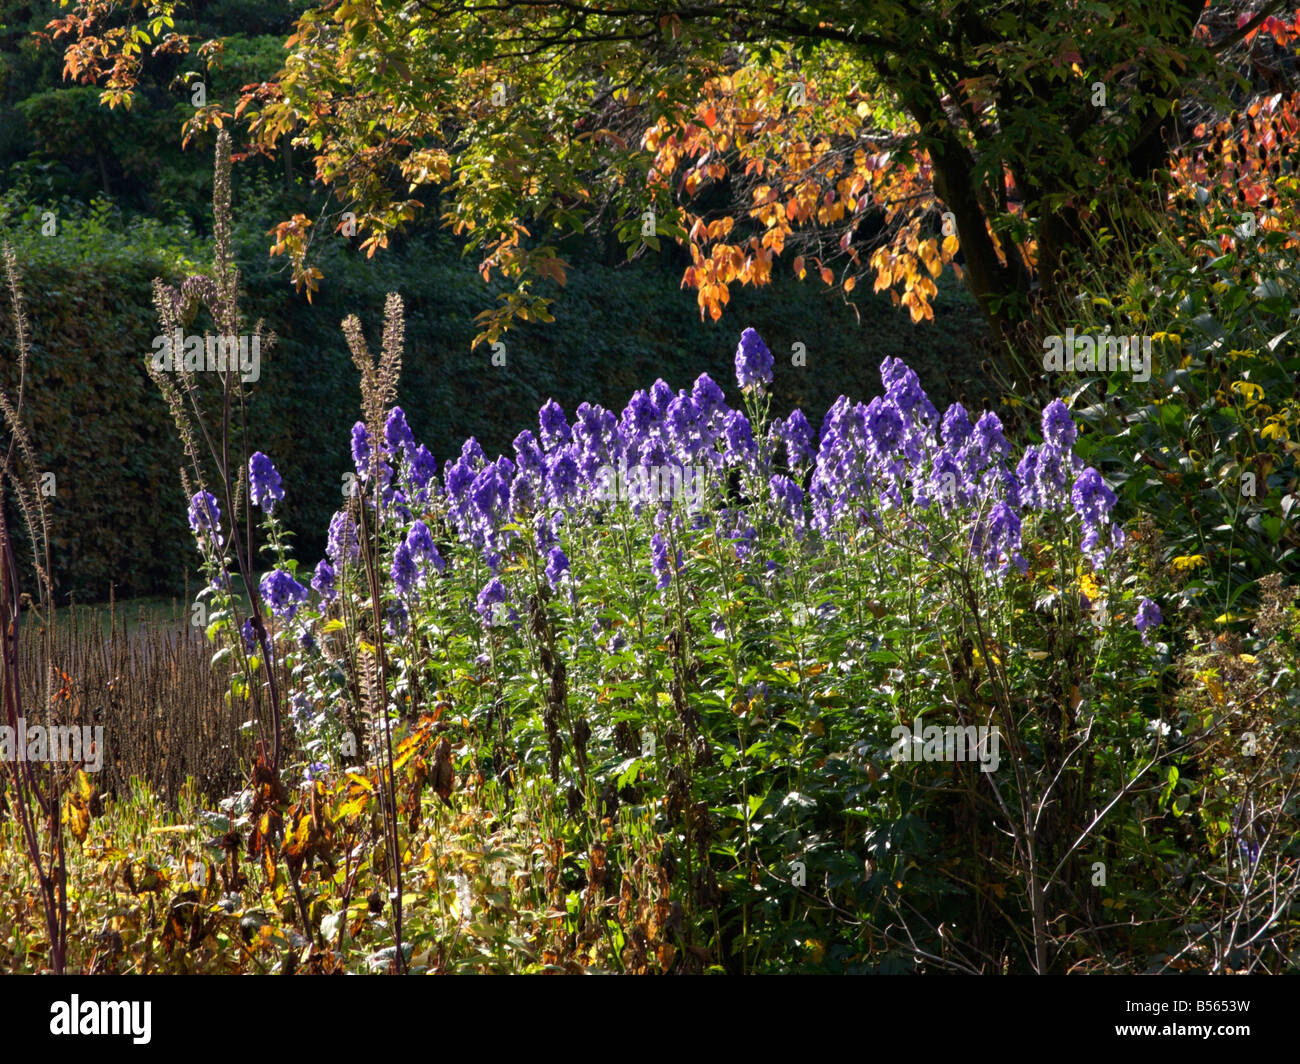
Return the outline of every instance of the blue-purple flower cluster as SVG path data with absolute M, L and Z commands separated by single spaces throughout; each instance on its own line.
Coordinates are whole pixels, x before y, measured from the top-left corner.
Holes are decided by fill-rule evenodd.
M 828 537 L 846 521 L 858 525 L 878 519 L 879 511 L 898 510 L 923 538 L 927 513 L 966 514 L 970 527 L 970 546 L 987 575 L 1003 578 L 1012 566 L 1024 573 L 1028 565 L 1020 550 L 1023 518 L 1033 511 L 1060 514 L 1070 502 L 1081 529 L 1081 547 L 1099 570 L 1123 537 L 1109 520 L 1116 499 L 1095 469 L 1086 468 L 1072 450 L 1078 432 L 1062 400 L 1054 400 L 1042 414 L 1043 444 L 1029 446 L 1013 471 L 1010 462 L 1012 450 L 998 416 L 989 410 L 973 423 L 962 405 L 954 402 L 941 418 L 920 386 L 915 373 L 898 360 L 887 358 L 880 368 L 885 394 L 864 405 L 841 397 L 825 416 L 811 485 L 812 519 L 817 530 Z
M 252 455 L 249 462 L 249 474 L 250 496 L 253 505 L 263 509 L 268 514 L 272 513 L 275 503 L 284 498 L 284 491 L 281 482 L 281 477 L 271 461 L 266 455 L 259 451 Z
M 850 536 L 893 515 L 912 541 L 929 548 L 941 523 L 965 528 L 969 550 L 989 577 L 999 580 L 1029 567 L 1021 549 L 1025 522 L 1034 512 L 1075 522 L 1083 552 L 1099 570 L 1123 538 L 1111 520 L 1116 498 L 1096 469 L 1086 468 L 1073 451 L 1078 431 L 1065 404 L 1058 398 L 1041 413 L 1042 442 L 1027 447 L 1016 464 L 998 416 L 986 411 L 974 422 L 959 403 L 940 415 L 912 370 L 897 358 L 885 358 L 880 369 L 883 393 L 864 404 L 841 396 L 826 413 L 818 433 L 799 409 L 758 431 L 746 410 L 730 408 L 722 388 L 706 374 L 676 393 L 662 379 L 635 393 L 620 413 L 584 401 L 571 421 L 553 399 L 540 408 L 536 433 L 527 429 L 514 438 L 513 456 L 490 460 L 473 437 L 438 471 L 432 454 L 417 442 L 400 406 L 389 411 L 380 433 L 359 422 L 351 430 L 351 449 L 364 503 L 385 545 L 384 565 L 398 600 L 391 621 L 395 632 L 404 629 L 406 612 L 447 568 L 428 521 L 445 516 L 446 531 L 482 559 L 488 572 L 475 606 L 486 625 L 513 614 L 503 568 L 527 546 L 552 590 L 573 579 L 570 557 L 561 544 L 566 532 L 616 504 L 606 491 L 611 471 L 647 466 L 662 484 L 695 482 L 685 471 L 702 472 L 703 489 L 686 498 L 635 495 L 630 505 L 636 517 L 651 509 L 648 576 L 663 590 L 685 569 L 692 535 L 721 539 L 744 561 L 754 553 L 763 527 L 772 527 L 816 551 L 819 540 Z M 333 601 L 361 556 L 356 511 L 344 508 L 331 520 L 326 550 L 309 583 L 325 603 Z M 773 356 L 755 329 L 745 329 L 735 356 L 736 381 L 750 400 L 772 381 Z M 275 615 L 291 619 L 308 590 L 281 569 L 265 576 L 260 590 Z M 249 464 L 250 498 L 268 512 L 285 496 L 278 472 L 260 451 Z M 200 536 L 218 534 L 220 515 L 215 498 L 200 491 L 190 504 L 190 524 Z M 1152 606 L 1138 627 L 1146 634 Z

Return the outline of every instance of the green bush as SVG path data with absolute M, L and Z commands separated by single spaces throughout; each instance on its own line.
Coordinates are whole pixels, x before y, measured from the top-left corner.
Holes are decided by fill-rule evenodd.
M 1159 515 L 1160 561 L 1191 621 L 1203 613 L 1224 625 L 1243 620 L 1246 604 L 1255 600 L 1254 584 L 1267 573 L 1295 569 L 1300 541 L 1294 525 L 1300 409 L 1295 383 L 1300 367 L 1300 265 L 1295 256 L 1296 187 L 1278 183 L 1280 206 L 1259 211 L 1259 222 L 1247 235 L 1240 212 L 1206 188 L 1191 188 L 1179 222 L 1183 233 L 1142 249 L 1128 248 L 1117 234 L 1101 233 L 1089 261 L 1098 264 L 1088 271 L 1074 324 L 1077 333 L 1143 334 L 1154 337 L 1152 379 L 1139 384 L 1124 372 L 1091 375 L 1078 380 L 1079 417 L 1092 428 L 1080 450 L 1100 470 L 1133 511 Z

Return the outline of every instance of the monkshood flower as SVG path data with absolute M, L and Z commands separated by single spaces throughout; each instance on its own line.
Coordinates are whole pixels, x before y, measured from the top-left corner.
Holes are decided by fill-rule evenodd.
M 721 387 L 712 380 L 707 373 L 702 373 L 693 384 L 691 398 L 700 417 L 707 420 L 716 412 L 723 411 L 726 405 L 725 400 L 725 395 Z
M 971 437 L 972 449 L 980 461 L 980 468 L 984 468 L 998 458 L 1004 458 L 1010 454 L 1011 446 L 1004 436 L 1001 421 L 993 411 L 985 411 L 976 423 Z
M 560 522 L 560 515 L 543 512 L 533 514 L 534 545 L 537 551 L 541 554 L 547 553 L 551 547 L 558 543 L 558 533 Z
M 973 431 L 973 426 L 965 409 L 960 403 L 952 403 L 942 418 L 941 435 L 944 447 L 948 453 L 955 455 L 960 451 Z
M 665 417 L 668 407 L 674 397 L 672 390 L 668 384 L 661 379 L 656 379 L 650 390 L 650 397 L 655 406 L 660 422 Z
M 785 445 L 787 465 L 793 472 L 805 467 L 816 458 L 813 443 L 813 429 L 802 411 L 796 408 L 785 420 L 777 419 L 772 424 L 771 435 Z
M 812 505 L 814 524 L 824 535 L 829 535 L 837 523 L 847 516 L 866 517 L 870 490 L 873 485 L 872 464 L 867 453 L 866 406 L 851 403 L 841 395 L 823 420 L 821 441 L 811 484 Z
M 1104 564 L 1116 540 L 1117 528 L 1109 537 L 1105 536 L 1110 514 L 1116 502 L 1116 497 L 1095 469 L 1088 466 L 1076 480 L 1071 492 L 1071 498 L 1075 511 L 1079 515 L 1084 533 L 1081 548 L 1098 569 Z
M 1022 505 L 1020 482 L 1004 461 L 999 461 L 993 468 L 986 472 L 984 479 L 985 490 L 990 492 L 992 497 L 1005 502 L 1014 509 L 1020 509 Z
M 430 531 L 423 521 L 416 520 L 407 534 L 405 545 L 412 559 L 421 568 L 420 579 L 424 579 L 426 575 L 424 569 L 425 564 L 432 566 L 435 572 L 441 574 L 445 571 L 446 563 L 435 545 Z
M 1000 419 L 990 410 L 981 415 L 967 439 L 961 457 L 967 488 L 964 501 L 971 502 L 985 493 L 991 493 L 995 498 L 1000 496 L 998 490 L 1005 482 L 1006 458 L 1011 452 L 1011 447 L 1004 435 Z
M 243 622 L 240 630 L 244 651 L 249 654 L 253 653 L 257 645 L 257 632 L 251 617 Z
M 544 448 L 549 451 L 569 443 L 572 435 L 563 410 L 553 399 L 549 399 L 539 412 L 539 422 L 541 433 L 541 441 Z
M 684 462 L 690 462 L 701 448 L 702 436 L 699 430 L 700 417 L 696 404 L 689 394 L 683 391 L 667 405 L 664 416 L 664 421 L 670 443 L 679 458 Z
M 410 549 L 406 542 L 402 540 L 395 549 L 391 570 L 391 576 L 395 587 L 400 595 L 407 597 L 414 593 L 419 579 L 419 571 L 412 556 Z
M 1071 450 L 1077 437 L 1077 429 L 1064 403 L 1057 398 L 1043 410 L 1042 422 L 1043 445 L 1027 447 L 1015 472 L 1021 486 L 1021 497 L 1025 507 L 1055 512 L 1063 510 L 1069 498 L 1070 488 L 1083 469 L 1083 464 Z
M 563 550 L 559 546 L 555 546 L 550 549 L 545 570 L 545 574 L 552 589 L 556 588 L 570 569 L 570 563 Z
M 202 538 L 204 532 L 215 535 L 217 544 L 221 545 L 220 530 L 221 513 L 215 496 L 205 491 L 199 491 L 192 498 L 189 505 L 188 516 L 191 529 Z
M 828 437 L 838 434 L 838 423 L 842 420 L 845 410 L 849 405 L 849 401 L 846 396 L 840 395 L 824 414 L 818 437 L 819 443 L 824 443 Z
M 665 440 L 657 436 L 650 436 L 644 442 L 637 457 L 637 464 L 652 469 L 672 464 L 673 458 L 669 445 Z
M 369 474 L 369 468 L 371 457 L 371 447 L 370 436 L 364 422 L 358 421 L 354 425 L 351 431 L 351 450 L 357 475 L 364 480 Z
M 563 508 L 575 494 L 579 483 L 580 471 L 577 463 L 567 448 L 552 455 L 547 463 L 545 487 L 546 501 L 555 508 Z
M 1038 480 L 1039 467 L 1042 461 L 1039 447 L 1030 444 L 1025 450 L 1016 468 L 1016 475 L 1022 487 L 1022 500 L 1027 509 L 1044 509 L 1046 501 L 1039 487 Z
M 903 458 L 912 468 L 911 478 L 915 480 L 915 472 L 922 468 L 934 449 L 935 433 L 939 423 L 939 415 L 923 388 L 916 373 L 897 358 L 887 358 L 882 361 L 880 373 L 888 402 L 898 413 L 904 427 L 900 448 Z M 901 495 L 901 482 L 909 478 L 908 470 L 895 468 L 892 477 L 895 489 L 891 494 L 897 497 Z M 928 505 L 927 499 L 921 505 Z
M 661 533 L 657 532 L 651 538 L 652 570 L 657 580 L 656 586 L 660 589 L 666 588 L 671 581 L 671 573 L 668 558 L 668 545 Z
M 404 520 L 409 520 L 411 515 L 407 504 L 407 495 L 400 489 L 397 475 L 391 464 L 382 458 L 378 463 L 378 469 L 381 501 L 387 519 L 397 516 Z M 367 505 L 373 507 L 373 503 L 368 501 Z
M 986 576 L 1004 577 L 1013 563 L 1023 574 L 1029 565 L 1020 553 L 1021 539 L 1021 521 L 1012 508 L 1005 502 L 998 502 L 993 506 L 983 527 L 977 527 L 973 534 L 973 547 L 980 556 Z
M 735 370 L 737 381 L 742 389 L 759 388 L 773 380 L 774 358 L 756 330 L 747 327 L 743 332 L 735 356 Z
M 468 526 L 471 503 L 470 491 L 475 481 L 481 463 L 476 463 L 473 457 L 462 452 L 461 456 L 453 462 L 449 460 L 444 467 L 444 492 L 448 502 L 449 515 L 457 530 L 464 533 Z
M 868 465 L 881 492 L 882 499 L 887 499 L 893 507 L 905 505 L 902 490 L 907 468 L 905 447 L 908 437 L 902 416 L 890 400 L 875 397 L 862 413 L 861 422 L 864 430 L 865 450 Z M 854 428 L 860 423 L 856 409 L 848 424 Z
M 412 525 L 406 536 L 406 543 L 414 558 L 421 559 L 430 559 L 432 555 L 437 554 L 430 530 L 422 520 L 416 520 Z
M 498 530 L 509 518 L 510 487 L 515 465 L 502 455 L 495 462 L 485 466 L 475 478 L 469 489 L 470 504 L 467 511 L 467 526 L 461 529 L 463 535 L 467 535 L 470 542 L 484 552 L 486 556 L 496 553 Z
M 1151 640 L 1151 630 L 1162 625 L 1162 614 L 1157 604 L 1149 598 L 1144 597 L 1141 601 L 1133 621 L 1134 625 L 1141 634 L 1143 643 L 1149 645 Z
M 384 436 L 390 453 L 396 455 L 399 450 L 406 454 L 414 450 L 416 445 L 412 430 L 410 428 L 403 410 L 399 407 L 395 407 L 389 412 L 384 429 Z
M 437 464 L 433 455 L 425 445 L 421 444 L 408 454 L 408 481 L 411 488 L 411 501 L 419 505 L 426 505 L 430 497 L 430 490 L 437 475 Z
M 941 511 L 946 514 L 951 513 L 958 505 L 960 498 L 959 489 L 961 482 L 962 472 L 954 456 L 946 450 L 940 450 L 935 457 L 928 479 L 917 488 L 916 499 L 917 506 L 923 509 L 928 508 L 932 500 L 937 499 Z
M 590 487 L 602 467 L 615 465 L 621 451 L 621 441 L 618 437 L 618 420 L 613 414 L 602 407 L 584 402 L 576 409 L 577 420 L 572 431 L 578 462 L 584 485 Z
M 623 412 L 620 421 L 620 432 L 628 447 L 639 449 L 644 439 L 656 427 L 660 417 L 659 410 L 649 393 L 644 390 L 638 390 L 633 394 Z
M 723 540 L 732 544 L 737 560 L 744 561 L 751 553 L 758 536 L 757 532 L 743 509 L 722 508 L 718 513 L 719 521 L 718 526 Z
M 866 409 L 865 426 L 869 452 L 874 461 L 883 465 L 890 460 L 902 442 L 903 434 L 903 421 L 897 409 L 888 401 L 878 396 L 871 400 Z
M 264 575 L 259 585 L 262 596 L 275 616 L 288 620 L 295 615 L 300 605 L 306 602 L 308 597 L 308 589 L 297 582 L 287 571 L 276 569 Z
M 1046 446 L 1040 447 L 1028 446 L 1016 472 L 1022 491 L 1022 502 L 1026 507 L 1053 512 L 1063 511 L 1070 496 L 1070 488 L 1083 468 L 1082 461 L 1071 452 Z
M 359 563 L 360 549 L 356 523 L 345 509 L 336 512 L 331 520 L 327 537 L 326 554 L 334 566 Z
M 436 573 L 440 575 L 445 572 L 447 564 L 435 544 L 428 556 L 428 562 L 433 568 Z
M 1058 397 L 1044 409 L 1041 422 L 1042 433 L 1045 445 L 1065 450 L 1072 448 L 1077 438 L 1077 429 L 1064 402 Z
M 516 468 L 519 475 L 539 481 L 544 474 L 545 458 L 542 449 L 533 433 L 525 428 L 513 440 Z
M 324 602 L 332 602 L 337 596 L 337 590 L 335 584 L 336 571 L 327 559 L 322 559 L 317 565 L 310 585 L 321 597 Z
M 537 507 L 537 491 L 536 482 L 533 477 L 520 473 L 514 479 L 510 487 L 509 506 L 509 512 L 517 518 L 521 518 L 533 512 Z
M 963 506 L 985 505 L 993 501 L 1004 501 L 1013 507 L 1019 506 L 1019 484 L 1006 461 L 1012 447 L 1004 437 L 1000 419 L 991 411 L 985 412 L 973 426 L 961 404 L 953 404 L 945 415 L 942 428 L 943 443 L 939 453 L 955 457 L 960 473 L 957 486 L 958 501 Z
M 508 599 L 507 589 L 499 578 L 492 577 L 477 595 L 477 610 L 484 626 L 489 627 L 502 623 L 507 615 L 504 607 Z M 509 611 L 509 616 L 513 618 L 513 611 Z
M 675 567 L 671 564 L 667 540 L 660 532 L 656 532 L 651 539 L 652 571 L 656 578 L 656 587 L 661 590 L 667 587 L 675 573 L 679 573 L 683 566 L 683 553 L 679 548 L 676 552 Z
M 727 465 L 751 467 L 758 455 L 757 445 L 754 439 L 751 425 L 747 417 L 741 411 L 731 411 L 726 417 L 723 426 L 723 436 L 725 440 L 725 461 Z
M 284 492 L 281 483 L 281 478 L 270 459 L 260 451 L 251 456 L 249 462 L 249 481 L 250 499 L 253 505 L 262 509 L 270 515 L 276 502 L 284 499 Z
M 887 357 L 882 361 L 880 373 L 887 396 L 909 427 L 916 426 L 927 428 L 936 424 L 939 419 L 938 413 L 925 392 L 916 373 L 900 359 Z
M 782 519 L 793 526 L 797 539 L 802 536 L 806 521 L 804 510 L 804 493 L 801 487 L 788 477 L 778 474 L 770 477 L 769 486 L 772 501 Z

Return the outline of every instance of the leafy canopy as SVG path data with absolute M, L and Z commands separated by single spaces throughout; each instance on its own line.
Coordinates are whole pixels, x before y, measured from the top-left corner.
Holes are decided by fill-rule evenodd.
M 782 255 L 800 278 L 812 274 L 848 293 L 868 274 L 918 319 L 931 317 L 937 274 L 954 264 L 1004 340 L 1038 297 L 1053 297 L 1062 268 L 1084 233 L 1141 216 L 1131 209 L 1207 116 L 1227 109 L 1229 87 L 1247 93 L 1288 62 L 1298 23 L 1278 18 L 1283 6 L 1160 0 L 1023 5 L 1003 2 L 697 3 L 665 11 L 634 0 L 438 3 L 427 0 L 347 0 L 302 13 L 276 79 L 247 87 L 231 111 L 214 101 L 197 109 L 186 135 L 238 118 L 245 124 L 250 150 L 273 153 L 289 141 L 312 152 L 317 178 L 339 197 L 335 226 L 373 255 L 405 224 L 430 211 L 467 240 L 485 280 L 499 274 L 512 284 L 482 317 L 478 341 L 494 341 L 512 320 L 550 320 L 540 278 L 564 284 L 563 237 L 595 227 L 613 228 L 634 256 L 670 237 L 690 250 L 682 282 L 696 291 L 701 313 L 718 319 L 734 284 L 765 284 Z M 174 30 L 177 3 L 62 0 L 74 13 L 50 24 L 66 45 L 67 76 L 103 83 L 109 105 L 127 105 L 144 56 L 193 46 Z M 274 252 L 290 255 L 296 281 L 311 291 L 321 275 L 310 254 L 318 225 L 301 213 L 276 227 Z M 220 53 L 220 41 L 197 46 L 205 62 Z

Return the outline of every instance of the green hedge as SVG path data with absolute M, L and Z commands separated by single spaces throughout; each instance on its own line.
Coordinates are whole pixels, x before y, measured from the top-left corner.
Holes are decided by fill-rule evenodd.
M 11 221 L 5 233 L 15 245 L 26 303 L 31 353 L 23 410 L 41 468 L 36 473 L 54 473 L 52 549 L 58 592 L 85 600 L 106 598 L 113 583 L 121 595 L 175 588 L 177 536 L 187 530 L 183 510 L 178 509 L 180 453 L 165 406 L 143 368 L 143 355 L 157 329 L 150 291 L 155 275 L 179 275 L 203 250 L 179 233 L 139 224 L 130 232 L 113 232 L 101 212 L 79 220 L 61 216 L 55 236 L 40 236 L 41 215 L 35 210 Z M 8 293 L 0 302 L 0 379 L 9 396 L 16 396 L 17 360 Z

